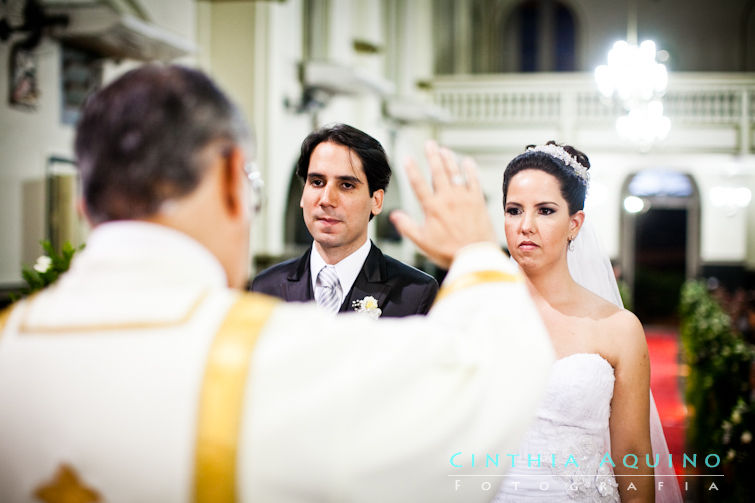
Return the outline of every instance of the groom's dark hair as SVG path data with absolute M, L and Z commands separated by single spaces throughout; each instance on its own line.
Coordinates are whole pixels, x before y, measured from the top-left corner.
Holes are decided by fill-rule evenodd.
M 297 162 L 296 173 L 302 180 L 306 182 L 310 158 L 317 145 L 324 142 L 332 142 L 346 147 L 360 159 L 367 179 L 370 195 L 380 189 L 385 190 L 389 183 L 392 172 L 385 152 L 380 142 L 368 134 L 347 124 L 337 123 L 315 130 L 306 137 L 302 144 L 299 158 Z

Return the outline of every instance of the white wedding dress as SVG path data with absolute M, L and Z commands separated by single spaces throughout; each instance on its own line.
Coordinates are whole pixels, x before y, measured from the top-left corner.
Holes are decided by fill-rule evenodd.
M 545 398 L 538 409 L 535 420 L 521 443 L 516 458 L 506 457 L 509 468 L 494 502 L 542 501 L 620 502 L 617 484 L 611 463 L 603 460 L 606 453 L 610 451 L 608 440 L 610 408 L 614 385 L 614 368 L 599 354 L 577 353 L 558 360 L 554 364 Z
M 541 501 L 620 502 L 617 484 L 610 462 L 601 463 L 606 453 L 610 453 L 610 432 L 609 428 L 610 404 L 613 395 L 614 375 L 612 366 L 598 354 L 579 353 L 557 360 L 554 364 L 548 388 L 535 420 L 519 449 L 520 454 L 512 469 L 510 458 L 506 457 L 509 470 L 493 502 Z M 623 306 L 611 264 L 592 225 L 587 218 L 574 242 L 574 250 L 567 254 L 569 271 L 576 282 L 619 307 Z M 655 503 L 682 503 L 682 498 L 673 467 L 661 462 L 654 470 L 656 478 L 667 482 L 664 488 L 655 492 Z M 662 460 L 669 459 L 669 452 L 655 403 L 651 392 L 650 397 L 650 431 L 652 450 Z M 541 454 L 541 465 L 536 467 L 537 454 Z M 532 456 L 532 464 L 528 466 L 528 454 Z

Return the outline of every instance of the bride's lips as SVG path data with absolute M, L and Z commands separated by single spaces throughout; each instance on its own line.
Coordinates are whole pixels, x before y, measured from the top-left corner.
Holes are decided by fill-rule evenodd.
M 533 250 L 539 247 L 538 245 L 530 241 L 522 241 L 518 246 L 519 249 L 524 250 Z

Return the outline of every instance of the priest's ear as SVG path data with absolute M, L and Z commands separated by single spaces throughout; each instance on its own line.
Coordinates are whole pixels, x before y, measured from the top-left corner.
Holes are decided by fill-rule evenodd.
M 224 160 L 221 183 L 222 195 L 224 205 L 231 215 L 236 216 L 243 215 L 245 206 L 245 176 L 244 167 L 245 157 L 240 146 L 234 145 L 223 154 Z
M 86 221 L 90 228 L 94 228 L 94 224 L 88 213 L 87 208 L 86 202 L 83 197 L 79 197 L 76 201 L 76 209 L 79 219 Z

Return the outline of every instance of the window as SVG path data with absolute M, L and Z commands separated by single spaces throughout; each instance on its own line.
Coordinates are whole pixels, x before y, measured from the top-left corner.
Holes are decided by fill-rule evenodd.
M 566 3 L 556 0 L 526 0 L 515 3 L 505 0 L 472 0 L 468 2 L 450 2 L 446 0 L 435 0 L 435 13 L 438 25 L 435 36 L 436 50 L 436 70 L 438 74 L 457 73 L 495 73 L 518 72 L 564 72 L 577 70 L 577 24 L 573 11 Z
M 497 43 L 507 44 L 514 56 L 501 61 L 503 67 L 490 70 L 502 72 L 575 71 L 575 62 L 576 34 L 574 17 L 570 9 L 561 2 L 550 0 L 528 0 L 518 4 L 511 10 L 506 19 L 498 29 L 504 35 Z

